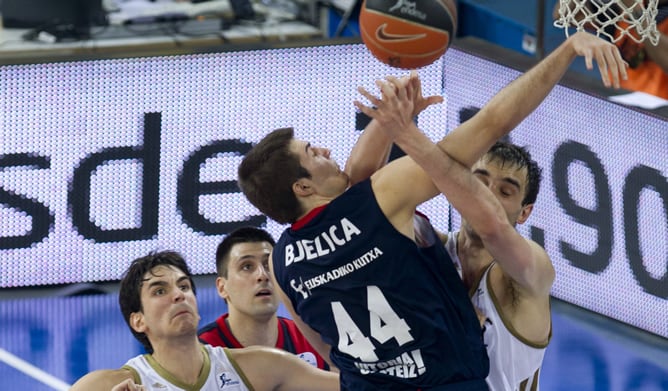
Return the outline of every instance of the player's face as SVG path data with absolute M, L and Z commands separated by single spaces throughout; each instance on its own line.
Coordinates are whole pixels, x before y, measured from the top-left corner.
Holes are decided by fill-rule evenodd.
M 523 223 L 528 217 L 532 209 L 532 205 L 522 205 L 522 201 L 525 196 L 527 188 L 528 175 L 526 166 L 520 169 L 509 164 L 503 166 L 497 161 L 488 161 L 483 158 L 476 163 L 472 169 L 474 174 L 482 183 L 486 185 L 500 202 L 504 209 L 510 223 L 514 225 Z
M 198 311 L 197 303 L 190 280 L 181 270 L 173 266 L 161 265 L 155 267 L 144 275 L 144 282 L 141 289 L 142 312 L 132 314 L 131 321 L 135 330 L 145 333 L 155 346 L 155 341 L 162 338 L 173 336 L 196 335 L 198 325 L 200 318 Z
M 330 158 L 330 149 L 312 146 L 311 143 L 301 140 L 293 139 L 290 146 L 291 151 L 299 157 L 300 163 L 311 175 L 311 178 L 308 180 L 309 184 L 318 195 L 329 197 L 335 197 L 341 194 L 348 187 L 349 179 L 347 175 L 339 167 L 336 161 Z
M 219 277 L 217 281 L 218 294 L 227 301 L 229 311 L 232 316 L 248 316 L 260 321 L 265 320 L 273 316 L 277 311 L 279 300 L 270 277 L 268 259 L 273 247 L 267 242 L 236 243 L 230 250 L 227 272 L 227 278 Z

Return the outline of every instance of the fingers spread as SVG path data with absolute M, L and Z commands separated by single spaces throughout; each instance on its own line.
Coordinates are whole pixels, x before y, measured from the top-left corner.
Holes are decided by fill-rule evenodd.
M 358 87 L 358 92 L 366 98 L 372 105 L 377 106 L 379 102 L 379 99 L 377 98 L 362 87 Z
M 370 107 L 365 105 L 358 101 L 354 101 L 353 103 L 358 110 L 359 110 L 371 118 L 375 118 L 375 111 L 374 109 Z

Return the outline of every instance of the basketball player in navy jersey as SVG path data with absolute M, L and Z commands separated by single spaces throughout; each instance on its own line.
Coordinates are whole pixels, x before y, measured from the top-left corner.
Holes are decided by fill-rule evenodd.
M 434 230 L 420 233 L 420 244 L 416 244 L 413 217 L 417 205 L 443 192 L 455 205 L 469 203 L 459 209 L 474 226 L 484 226 L 479 234 L 494 241 L 499 221 L 505 221 L 505 215 L 495 208 L 480 206 L 479 183 L 469 169 L 500 137 L 508 133 L 544 99 L 577 54 L 586 55 L 588 62 L 594 57 L 611 72 L 615 86 L 625 71 L 625 64 L 610 46 L 581 45 L 571 41 L 500 92 L 474 117 L 451 132 L 436 145 L 417 129 L 412 121 L 416 104 L 413 91 L 420 86 L 417 77 L 397 79 L 392 77 L 377 83 L 383 92 L 381 100 L 361 89 L 377 110 L 356 102 L 358 108 L 376 120 L 376 124 L 411 156 L 397 159 L 375 172 L 371 177 L 349 188 L 350 178 L 330 157 L 329 150 L 295 138 L 292 128 L 276 129 L 258 143 L 244 158 L 239 168 L 239 184 L 247 198 L 262 212 L 280 223 L 290 223 L 274 248 L 270 263 L 288 309 L 312 345 L 340 369 L 342 390 L 404 390 L 408 389 L 487 390 L 488 363 L 479 322 L 464 285 Z
M 484 323 L 484 338 L 490 361 L 490 373 L 487 378 L 488 387 L 493 391 L 532 389 L 539 390 L 539 373 L 551 332 L 549 293 L 555 277 L 554 269 L 545 250 L 536 243 L 519 235 L 514 226 L 525 222 L 530 215 L 539 190 L 541 170 L 526 149 L 504 142 L 497 142 L 471 169 L 483 185 L 477 193 L 483 196 L 480 204 L 503 212 L 507 217 L 507 222 L 497 222 L 501 233 L 493 237 L 497 241 L 487 244 L 488 236 L 479 234 L 473 224 L 464 219 L 461 231 L 449 233 L 441 237 L 450 256 L 455 263 L 468 289 L 475 307 Z M 350 179 L 355 182 L 385 163 L 392 142 L 377 125 L 366 129 L 366 141 L 356 145 L 347 163 L 357 167 L 356 177 Z M 577 33 L 570 40 L 595 43 L 595 39 L 585 33 Z M 429 224 L 423 215 L 416 214 L 416 230 Z
M 239 348 L 256 345 L 274 347 L 293 353 L 310 364 L 328 370 L 328 365 L 301 333 L 292 320 L 277 316 L 279 298 L 270 277 L 268 259 L 275 242 L 269 233 L 264 230 L 253 227 L 241 227 L 228 234 L 217 247 L 216 256 L 217 277 L 216 286 L 219 294 L 227 304 L 228 312 L 203 327 L 198 333 L 200 341 L 211 345 L 232 348 Z

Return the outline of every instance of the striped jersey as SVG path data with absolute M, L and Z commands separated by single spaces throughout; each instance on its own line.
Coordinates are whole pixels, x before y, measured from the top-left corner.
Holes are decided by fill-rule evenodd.
M 287 351 L 296 355 L 300 358 L 308 363 L 321 369 L 329 370 L 329 366 L 309 343 L 299 330 L 296 325 L 292 320 L 278 316 L 278 337 L 276 343 L 275 348 Z M 198 333 L 200 342 L 216 346 L 232 348 L 244 348 L 241 344 L 235 337 L 230 329 L 226 320 L 229 314 L 225 313 L 214 321 L 202 327 Z

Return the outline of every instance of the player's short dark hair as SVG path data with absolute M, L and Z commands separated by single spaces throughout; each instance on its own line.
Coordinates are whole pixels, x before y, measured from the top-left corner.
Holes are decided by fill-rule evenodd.
M 234 245 L 241 243 L 248 243 L 267 242 L 273 247 L 275 244 L 273 237 L 266 231 L 262 229 L 254 227 L 242 227 L 233 231 L 224 238 L 218 245 L 216 253 L 216 265 L 218 276 L 227 278 L 228 274 L 229 256 L 231 250 Z
M 245 155 L 238 169 L 238 183 L 240 188 L 249 201 L 264 214 L 281 224 L 292 223 L 296 221 L 302 213 L 300 204 L 292 189 L 293 183 L 302 178 L 311 178 L 310 173 L 301 165 L 298 157 L 290 149 L 290 144 L 294 136 L 294 128 L 282 128 L 273 131 L 266 136 Z
M 540 189 L 540 185 L 542 178 L 542 170 L 535 161 L 526 147 L 522 147 L 508 142 L 499 141 L 493 145 L 487 153 L 483 157 L 484 160 L 498 162 L 503 166 L 507 164 L 521 169 L 526 167 L 527 171 L 527 188 L 522 202 L 522 206 L 535 203 Z
M 153 348 L 148 338 L 144 333 L 136 332 L 130 324 L 130 317 L 132 313 L 144 311 L 141 300 L 141 289 L 144 283 L 146 273 L 150 273 L 155 267 L 164 265 L 168 266 L 172 266 L 180 270 L 188 277 L 194 295 L 196 290 L 191 271 L 189 267 L 183 258 L 179 253 L 172 251 L 163 251 L 159 252 L 152 252 L 145 256 L 133 260 L 124 275 L 120 283 L 119 299 L 119 303 L 122 314 L 131 331 L 135 337 L 144 347 L 148 353 L 153 353 Z

